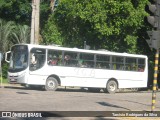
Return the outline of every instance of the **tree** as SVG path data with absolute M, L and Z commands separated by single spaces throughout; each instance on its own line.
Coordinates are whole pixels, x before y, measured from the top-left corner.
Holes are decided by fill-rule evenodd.
M 30 27 L 31 21 L 31 17 L 32 9 L 32 5 L 31 7 L 32 0 L 0 0 L 0 14 L 1 18 L 7 21 L 14 21 L 15 23 L 29 25 Z M 40 8 L 41 12 L 40 10 L 40 16 L 41 20 L 40 18 L 41 27 L 45 26 L 44 25 L 44 24 L 48 18 L 48 15 L 51 13 L 49 5 L 50 5 L 50 0 L 41 0 Z
M 42 31 L 43 41 L 44 39 L 43 43 L 46 44 L 52 44 L 63 45 L 64 43 L 64 39 L 62 35 L 61 34 L 60 30 L 59 30 L 57 25 L 56 24 L 54 17 L 50 17 L 50 21 L 49 19 L 43 30 Z
M 12 31 L 15 27 L 15 26 L 14 22 L 11 21 L 7 22 L 1 19 L 0 20 L 0 42 L 1 46 L 0 51 L 5 52 L 7 51 L 10 46 L 10 39 Z
M 108 0 L 104 1 L 100 0 L 91 0 L 87 1 L 77 0 L 61 0 L 55 12 L 51 16 L 51 18 L 54 16 L 55 21 L 54 24 L 56 24 L 58 29 L 63 34 L 61 34 L 64 38 L 65 39 L 64 44 L 66 46 L 79 46 L 83 47 L 83 42 L 87 40 L 87 44 L 91 45 L 92 49 L 96 49 L 103 48 L 114 51 L 134 53 L 139 52 L 137 48 L 137 44 L 138 32 L 143 26 L 144 28 L 144 18 L 147 14 L 144 9 L 146 4 L 147 4 L 148 0 L 138 1 L 140 0 Z M 51 25 L 49 26 L 54 25 L 49 22 L 48 23 L 49 24 L 45 26 Z M 47 31 L 47 33 L 49 38 L 49 31 Z M 52 19 L 50 19 L 48 20 L 52 21 Z
M 0 14 L 1 18 L 6 20 L 7 21 L 15 21 L 17 23 L 30 24 L 31 16 L 31 0 L 0 0 Z
M 30 27 L 26 25 L 17 25 L 15 29 L 14 29 L 12 33 L 13 37 L 12 36 L 12 41 L 14 44 L 21 43 L 30 43 Z

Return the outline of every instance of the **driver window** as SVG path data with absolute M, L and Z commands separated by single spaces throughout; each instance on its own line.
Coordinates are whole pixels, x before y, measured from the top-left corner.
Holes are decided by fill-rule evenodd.
M 30 59 L 30 70 L 32 71 L 42 68 L 45 62 L 46 55 L 46 51 L 47 50 L 38 48 L 34 48 L 31 50 Z

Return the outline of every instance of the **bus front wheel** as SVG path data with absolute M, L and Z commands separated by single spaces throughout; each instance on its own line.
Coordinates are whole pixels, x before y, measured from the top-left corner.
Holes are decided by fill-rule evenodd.
M 58 84 L 57 80 L 53 77 L 49 77 L 46 82 L 45 89 L 45 90 L 50 91 L 54 91 L 58 88 Z
M 116 81 L 112 80 L 108 82 L 106 88 L 107 89 L 108 93 L 113 94 L 117 91 L 117 85 Z

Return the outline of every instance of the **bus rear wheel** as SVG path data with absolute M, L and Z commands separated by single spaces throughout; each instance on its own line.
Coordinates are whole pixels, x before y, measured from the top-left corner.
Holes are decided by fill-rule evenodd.
M 117 85 L 116 81 L 112 80 L 108 82 L 106 88 L 108 93 L 113 94 L 117 91 Z
M 45 90 L 50 91 L 54 91 L 58 88 L 58 84 L 57 80 L 53 77 L 49 77 L 46 82 L 45 89 Z

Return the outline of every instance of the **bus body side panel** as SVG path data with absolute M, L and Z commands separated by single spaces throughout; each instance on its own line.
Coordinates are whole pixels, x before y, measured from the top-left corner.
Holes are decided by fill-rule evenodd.
M 46 67 L 41 67 L 43 68 L 34 71 L 30 71 L 29 74 L 28 80 L 28 84 L 35 85 L 45 85 L 47 77 L 48 77 L 47 72 L 47 71 Z
M 58 76 L 59 75 L 61 82 L 61 86 L 85 86 L 86 82 L 87 81 L 83 78 L 86 77 L 82 72 L 83 70 L 76 67 L 57 67 L 57 68 L 56 72 Z M 85 71 L 85 74 L 87 74 L 87 71 Z M 82 74 L 84 75 L 82 78 Z
M 117 80 L 118 84 L 118 87 L 121 88 L 126 88 L 143 87 L 147 87 L 146 80 L 147 82 L 146 72 L 139 72 L 127 71 L 111 70 L 106 70 L 94 69 L 94 72 L 91 73 L 94 75 L 93 79 L 88 79 L 86 85 L 86 86 L 91 87 L 98 87 L 105 88 L 108 81 L 109 80 L 113 79 Z
M 62 86 L 72 86 L 87 87 L 98 87 L 102 88 L 105 87 L 106 79 L 100 79 L 95 77 L 95 69 L 87 68 L 82 68 L 74 67 L 76 68 L 68 67 L 64 67 L 63 70 L 66 71 L 62 76 L 62 73 L 60 77 L 61 79 Z
M 71 86 L 90 87 L 105 88 L 108 81 L 109 80 L 113 78 L 117 80 L 118 82 L 118 87 L 121 88 L 126 88 L 143 87 L 147 87 L 146 80 L 147 80 L 145 72 L 138 72 L 128 71 L 110 70 L 95 69 L 87 68 L 70 67 L 56 66 L 47 66 L 35 71 L 30 71 L 29 79 L 28 80 L 28 84 L 34 84 L 45 85 L 45 83 L 47 79 L 50 75 L 56 75 L 60 78 L 61 82 L 61 86 Z
M 136 88 L 147 87 L 147 83 L 146 85 L 147 81 L 146 83 L 147 80 L 145 76 L 145 73 L 143 72 L 135 72 L 125 71 L 127 72 L 122 72 L 121 75 L 120 74 L 118 78 L 119 88 Z M 125 80 L 124 77 L 123 76 L 125 76 Z
M 28 80 L 28 84 L 33 85 L 45 85 L 46 78 L 47 77 L 43 75 L 31 74 L 30 73 Z
M 146 64 L 145 70 L 141 72 L 137 71 L 123 71 L 120 73 L 121 72 L 115 73 L 115 74 L 120 77 L 118 77 L 119 88 L 142 88 L 147 87 L 148 75 L 148 65 Z M 123 79 L 124 78 L 126 79 Z

